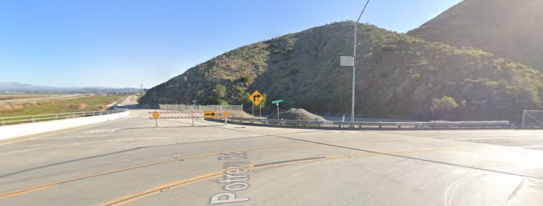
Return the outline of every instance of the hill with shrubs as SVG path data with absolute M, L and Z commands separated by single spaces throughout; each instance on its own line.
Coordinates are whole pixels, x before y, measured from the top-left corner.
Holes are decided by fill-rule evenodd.
M 532 68 L 475 48 L 451 46 L 445 43 L 431 42 L 418 38 L 385 30 L 368 24 L 360 24 L 358 30 L 356 100 L 356 116 L 376 118 L 407 118 L 421 120 L 519 120 L 523 109 L 542 109 L 543 74 Z M 303 108 L 311 112 L 326 115 L 349 114 L 351 105 L 352 68 L 339 67 L 339 55 L 352 55 L 353 33 L 354 22 L 338 22 L 287 35 L 235 49 L 194 67 L 179 75 L 149 90 L 145 96 L 141 98 L 140 103 L 150 105 L 180 103 L 191 104 L 194 99 L 200 104 L 243 104 L 250 107 L 248 96 L 256 89 L 265 94 L 269 104 L 276 99 L 283 99 L 286 108 Z

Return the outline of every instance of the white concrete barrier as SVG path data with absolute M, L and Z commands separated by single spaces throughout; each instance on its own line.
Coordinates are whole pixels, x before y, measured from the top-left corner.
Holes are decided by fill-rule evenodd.
M 72 128 L 108 121 L 118 119 L 129 116 L 129 112 L 127 110 L 126 112 L 104 115 L 88 117 L 73 118 L 69 119 L 57 120 L 42 122 L 13 125 L 0 126 L 0 140 L 3 140 L 13 138 L 20 137 L 37 134 Z

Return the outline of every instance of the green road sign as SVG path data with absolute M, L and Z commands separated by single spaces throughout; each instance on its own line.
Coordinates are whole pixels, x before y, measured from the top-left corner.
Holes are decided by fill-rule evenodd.
M 283 102 L 282 98 L 281 100 L 276 100 L 272 101 L 272 104 L 276 104 L 281 103 Z

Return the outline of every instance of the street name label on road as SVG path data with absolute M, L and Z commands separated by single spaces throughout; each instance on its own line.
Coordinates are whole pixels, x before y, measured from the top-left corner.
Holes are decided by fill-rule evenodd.
M 155 111 L 152 115 L 154 119 L 158 119 L 160 116 L 160 114 L 159 113 Z
M 205 111 L 204 114 L 204 118 L 216 118 L 218 113 L 215 111 Z
M 254 90 L 256 91 L 251 95 L 249 99 L 256 105 L 260 105 L 259 104 L 264 98 L 259 92 L 258 90 Z
M 276 100 L 272 101 L 272 104 L 276 104 L 281 103 L 283 102 L 282 98 L 281 100 Z

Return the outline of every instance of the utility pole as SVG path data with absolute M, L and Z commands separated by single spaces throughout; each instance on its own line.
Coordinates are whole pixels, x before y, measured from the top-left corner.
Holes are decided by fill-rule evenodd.
M 141 93 L 140 93 L 142 97 L 143 95 L 143 84 L 140 84 L 140 89 Z
M 351 121 L 354 122 L 355 116 L 355 89 L 356 83 L 355 85 L 356 78 L 355 73 L 356 75 L 356 60 L 357 38 L 357 30 L 358 24 L 363 14 L 366 9 L 367 5 L 369 4 L 370 0 L 368 0 L 365 5 L 358 19 L 355 24 L 354 33 L 354 49 L 353 54 L 354 60 L 353 69 L 353 73 L 352 92 L 352 100 L 351 117 Z

